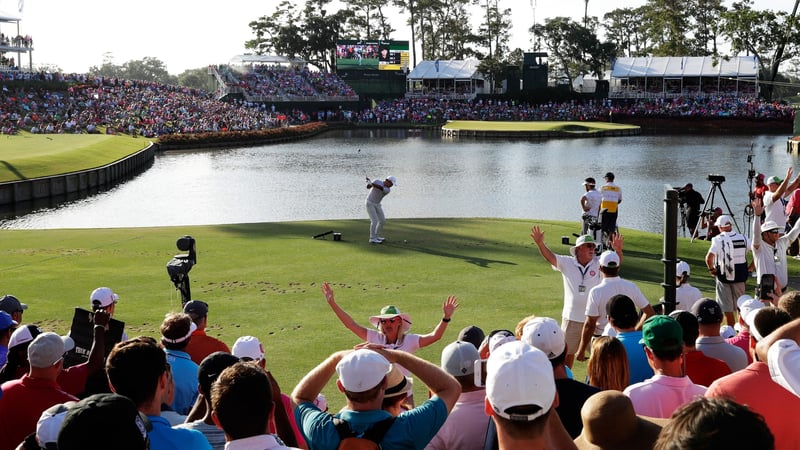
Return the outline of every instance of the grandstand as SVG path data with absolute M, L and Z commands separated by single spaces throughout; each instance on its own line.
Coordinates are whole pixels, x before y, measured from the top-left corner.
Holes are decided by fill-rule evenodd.
M 0 71 L 15 71 L 23 68 L 23 56 L 27 54 L 27 68 L 25 68 L 28 72 L 32 71 L 32 64 L 33 42 L 31 36 L 22 36 L 20 33 L 19 23 L 21 20 L 21 15 L 0 11 Z
M 251 55 L 237 55 L 225 66 L 210 66 L 209 70 L 218 83 L 216 97 L 221 100 L 238 99 L 251 104 L 268 104 L 285 110 L 287 104 L 302 103 L 307 108 L 310 103 L 318 104 L 320 108 L 343 107 L 351 107 L 358 104 L 359 96 L 352 88 L 335 74 L 311 70 L 307 62 L 297 59 L 291 59 L 279 56 Z

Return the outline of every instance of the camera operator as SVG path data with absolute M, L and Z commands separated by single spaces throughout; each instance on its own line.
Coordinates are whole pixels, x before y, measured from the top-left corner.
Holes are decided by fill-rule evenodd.
M 704 200 L 701 194 L 693 189 L 693 183 L 687 183 L 679 192 L 679 200 L 682 205 L 685 205 L 686 211 L 687 225 L 693 236 L 698 223 L 701 211 L 701 205 L 704 204 Z
M 753 188 L 752 196 L 751 197 L 752 199 L 756 198 L 763 199 L 763 195 L 768 189 L 767 185 L 764 183 L 765 177 L 764 173 L 759 173 L 755 178 L 755 184 Z

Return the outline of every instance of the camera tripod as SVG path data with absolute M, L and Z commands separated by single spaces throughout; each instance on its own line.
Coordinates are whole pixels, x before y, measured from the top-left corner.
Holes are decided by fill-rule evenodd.
M 715 209 L 714 202 L 716 194 L 718 191 L 727 209 L 727 213 L 731 218 L 738 232 L 741 232 L 737 221 L 731 211 L 732 211 L 722 188 L 722 184 L 725 180 L 725 176 L 709 174 L 706 179 L 711 183 L 711 187 L 707 196 L 706 197 L 707 201 L 706 202 L 707 207 L 701 212 L 701 217 L 711 218 Z M 700 227 L 698 225 L 693 232 L 691 241 L 698 237 L 697 234 Z M 709 227 L 713 226 L 713 223 L 708 223 Z

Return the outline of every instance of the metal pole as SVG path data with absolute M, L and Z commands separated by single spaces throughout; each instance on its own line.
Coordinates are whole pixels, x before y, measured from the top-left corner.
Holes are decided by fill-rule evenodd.
M 669 185 L 665 185 L 664 211 L 663 252 L 662 262 L 664 263 L 664 282 L 661 284 L 664 289 L 664 314 L 668 314 L 676 309 L 676 280 L 677 246 L 677 232 L 678 202 L 679 204 L 678 192 Z

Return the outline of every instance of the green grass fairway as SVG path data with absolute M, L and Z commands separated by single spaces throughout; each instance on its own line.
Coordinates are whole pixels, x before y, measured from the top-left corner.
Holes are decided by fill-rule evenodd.
M 120 296 L 116 317 L 125 322 L 128 334 L 158 336 L 158 327 L 166 312 L 180 310 L 180 299 L 164 267 L 176 252 L 176 238 L 188 233 L 197 240 L 198 263 L 190 273 L 193 298 L 207 301 L 210 306 L 210 333 L 231 345 L 237 337 L 250 334 L 263 339 L 269 364 L 285 391 L 290 391 L 301 376 L 331 352 L 357 344 L 359 340 L 338 321 L 320 293 L 322 281 L 333 283 L 338 303 L 363 324 L 384 305 L 395 304 L 413 317 L 412 332 L 428 333 L 441 319 L 441 305 L 448 295 L 457 295 L 461 304 L 441 341 L 417 354 L 438 364 L 441 350 L 465 326 L 476 323 L 487 332 L 499 328 L 513 329 L 519 319 L 532 313 L 560 319 L 563 289 L 560 274 L 549 267 L 538 253 L 530 237 L 531 220 L 449 219 L 390 219 L 385 230 L 388 241 L 382 245 L 368 245 L 368 222 L 361 220 L 123 229 L 49 230 L 0 230 L 0 266 L 4 293 L 12 293 L 30 306 L 23 321 L 42 324 L 45 329 L 66 332 L 75 306 L 88 308 L 88 295 L 96 286 L 111 286 Z M 622 276 L 636 281 L 653 304 L 662 294 L 661 237 L 654 234 L 626 230 Z M 682 239 L 679 245 L 679 255 L 690 263 L 694 273 L 693 284 L 710 296 L 714 285 L 701 263 L 709 244 Z M 566 254 L 569 248 L 561 244 L 561 237 L 579 230 L 576 223 L 541 222 L 549 246 L 556 252 Z M 342 242 L 331 238 L 314 240 L 310 236 L 330 230 L 342 232 Z M 335 410 L 342 400 L 333 383 L 325 390 Z M 585 364 L 577 363 L 575 371 L 578 380 L 585 375 Z M 417 384 L 417 398 L 425 398 L 424 388 Z
M 633 129 L 639 128 L 638 126 L 603 122 L 550 121 L 514 121 L 510 122 L 494 121 L 478 121 L 456 120 L 447 122 L 441 129 L 448 130 L 472 131 L 537 132 L 558 131 L 572 133 L 588 133 L 612 130 Z
M 0 136 L 0 182 L 14 181 L 73 172 L 103 166 L 132 154 L 144 148 L 150 143 L 149 139 L 124 136 L 97 134 L 72 134 L 56 135 L 21 133 L 11 136 Z

